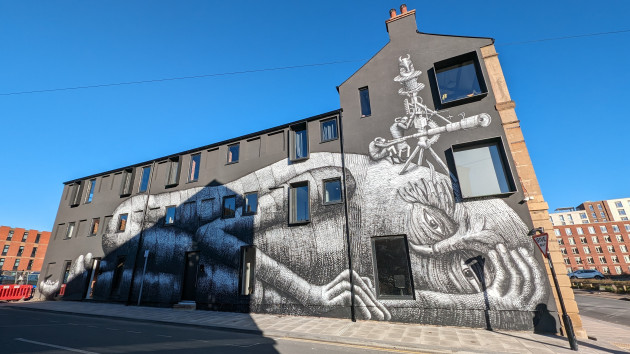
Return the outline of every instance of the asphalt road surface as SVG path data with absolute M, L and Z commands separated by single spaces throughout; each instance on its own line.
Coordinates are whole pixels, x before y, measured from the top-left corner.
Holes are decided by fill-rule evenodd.
M 579 309 L 581 315 L 608 322 L 628 326 L 630 326 L 630 301 L 610 298 L 594 295 L 584 295 L 576 291 L 575 296 Z M 630 295 L 624 298 L 630 299 Z
M 81 353 L 85 354 L 100 353 L 250 353 L 354 353 L 412 352 L 396 349 L 391 349 L 286 338 L 270 338 L 259 335 L 175 325 L 166 325 L 135 321 L 117 320 L 97 317 L 40 312 L 15 309 L 8 307 L 0 307 L 0 352 L 4 354 L 11 353 Z

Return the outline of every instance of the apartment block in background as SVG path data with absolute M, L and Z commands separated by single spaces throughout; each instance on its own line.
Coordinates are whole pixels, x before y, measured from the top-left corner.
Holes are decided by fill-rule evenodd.
M 1 249 L 0 258 L 0 270 L 4 272 L 12 271 L 27 272 L 37 272 L 41 271 L 48 245 L 51 233 L 48 231 L 41 231 L 30 229 L 18 228 L 14 228 L 7 226 L 0 226 L 0 245 Z

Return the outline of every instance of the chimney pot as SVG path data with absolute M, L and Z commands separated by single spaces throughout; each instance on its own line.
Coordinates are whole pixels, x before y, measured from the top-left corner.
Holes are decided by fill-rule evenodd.
M 390 9 L 389 14 L 390 12 L 390 18 L 393 18 L 397 16 L 396 11 L 395 9 Z
M 407 12 L 407 6 L 406 4 L 402 4 L 401 6 L 400 4 L 400 10 L 401 14 L 403 14 Z

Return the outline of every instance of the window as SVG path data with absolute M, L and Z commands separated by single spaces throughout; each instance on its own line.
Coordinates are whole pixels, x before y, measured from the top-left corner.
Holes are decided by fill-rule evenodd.
M 81 182 L 77 182 L 70 185 L 69 184 L 70 201 L 70 205 L 71 207 L 75 207 L 79 205 L 83 189 L 83 185 Z
M 602 208 L 601 204 L 597 204 L 597 206 L 598 210 L 602 210 Z
M 615 251 L 614 246 L 610 245 L 606 247 L 608 248 L 607 249 L 609 253 L 614 253 Z
M 606 221 L 605 218 L 606 217 L 604 212 L 600 212 L 601 219 L 602 218 L 604 218 L 603 222 L 604 221 Z
M 594 227 L 590 226 L 589 225 L 588 230 L 590 234 L 595 234 L 595 230 Z
M 6 256 L 8 252 L 10 246 L 9 245 L 5 245 L 2 252 L 2 256 Z
M 167 176 L 166 187 L 170 187 L 178 185 L 180 170 L 180 164 L 179 157 L 174 157 L 169 159 L 168 164 L 168 171 Z
M 19 248 L 16 256 L 20 257 L 21 256 L 22 256 L 24 250 L 24 246 L 20 246 Z
M 27 270 L 31 270 L 34 262 L 34 260 L 29 260 L 28 265 L 27 263 L 27 268 L 26 268 Z
M 238 142 L 237 144 L 229 145 L 228 148 L 227 162 L 228 164 L 233 163 L 235 163 L 239 161 L 239 153 L 240 145 Z
M 583 264 L 581 258 L 579 257 L 575 257 L 575 263 L 578 264 Z
M 616 203 L 615 201 L 615 206 L 619 208 L 623 207 L 623 206 L 622 202 L 618 201 Z
M 18 268 L 20 263 L 20 259 L 16 259 L 14 264 L 13 269 L 14 271 L 18 270 Z
M 625 230 L 629 232 L 630 232 L 630 225 L 626 224 L 624 224 Z
M 579 254 L 578 249 L 577 247 L 572 247 L 572 253 L 575 254 Z
M 117 232 L 123 232 L 125 231 L 128 218 L 128 214 L 121 214 L 119 217 L 117 228 Z
M 243 215 L 252 215 L 257 213 L 258 196 L 256 192 L 252 193 L 249 193 L 245 194 L 244 198 Z
M 583 249 L 584 253 L 586 254 L 590 254 L 591 252 L 589 247 L 588 246 L 584 246 Z
M 6 240 L 9 241 L 11 241 L 14 234 L 14 230 L 10 230 L 9 232 Z
M 610 272 L 609 267 L 604 266 L 603 268 L 602 266 L 602 273 L 604 274 L 608 274 L 606 275 L 610 274 Z M 605 262 L 602 263 L 605 264 Z
M 372 245 L 376 283 L 375 285 L 378 298 L 413 298 L 413 290 L 406 236 L 388 236 L 386 237 L 376 237 L 372 238 Z M 467 264 L 468 270 L 471 274 L 477 274 L 475 270 L 483 269 L 483 264 L 479 264 L 478 259 L 475 259 L 475 263 Z
M 611 243 L 611 237 L 607 235 L 606 236 L 605 234 L 604 239 L 606 243 Z
M 626 213 L 624 209 L 619 209 L 618 212 L 620 215 L 626 215 Z
M 439 95 L 441 103 L 444 104 L 481 95 L 487 92 L 481 71 L 478 64 L 476 53 L 472 52 L 460 56 L 435 63 L 434 68 Z
M 100 220 L 100 218 L 93 218 L 92 221 L 89 235 L 92 236 L 96 235 L 98 232 Z
M 514 188 L 504 154 L 502 145 L 499 140 L 498 141 L 477 143 L 474 145 L 462 145 L 453 147 L 453 154 L 460 185 L 463 197 L 466 198 L 512 192 Z
M 592 236 L 592 243 L 597 244 L 599 243 L 598 238 L 597 236 Z
M 620 248 L 621 252 L 626 253 L 628 252 L 627 246 L 625 245 L 620 245 Z
M 71 265 L 71 261 L 66 261 L 62 280 L 62 284 L 66 284 L 68 281 L 68 280 L 70 273 Z
M 174 206 L 169 206 L 167 207 L 166 208 L 166 214 L 164 224 L 167 225 L 173 225 L 175 220 L 176 207 Z
M 620 232 L 619 226 L 615 225 L 612 225 L 613 232 L 618 233 Z
M 594 210 L 592 205 L 589 205 L 589 209 L 590 211 L 594 211 Z
M 191 159 L 189 171 L 189 176 L 188 181 L 190 182 L 197 181 L 199 176 L 200 163 L 201 159 L 201 154 L 199 153 L 191 156 Z
M 584 232 L 582 228 L 583 227 L 577 227 L 576 230 L 578 235 L 583 235 L 584 233 Z
M 564 258 L 564 260 L 565 264 L 570 265 L 570 260 L 568 258 Z
M 587 263 L 590 264 L 594 264 L 594 260 L 593 257 L 587 257 Z
M 597 215 L 594 211 L 592 214 L 593 219 L 594 218 L 598 217 L 597 216 Z
M 573 222 L 573 220 L 572 215 L 568 214 L 567 216 L 570 221 Z
M 622 270 L 621 266 L 615 266 L 615 270 L 617 274 L 621 274 L 623 273 Z
M 140 182 L 139 190 L 137 191 L 141 192 L 139 193 L 146 192 L 149 186 L 150 177 L 151 173 L 151 166 L 146 166 L 142 168 L 142 174 Z
M 0 258 L 0 270 L 1 270 L 4 264 L 5 260 L 5 258 Z
M 586 213 L 580 213 L 580 218 L 583 219 L 587 219 L 587 217 Z
M 34 247 L 32 250 L 30 257 L 34 257 L 36 256 L 37 248 L 38 247 Z
M 572 235 L 572 230 L 569 228 L 565 228 L 565 231 L 566 235 L 570 235 L 568 236 Z
M 26 242 L 28 237 L 29 233 L 27 230 L 26 232 L 24 232 L 21 242 Z
M 236 205 L 236 197 L 234 196 L 227 196 L 223 198 L 222 218 L 231 218 L 235 217 Z
M 602 233 L 606 233 L 607 231 L 607 230 L 606 226 L 602 225 L 600 226 L 600 230 Z
M 246 296 L 252 294 L 254 291 L 254 281 L 255 279 L 254 274 L 255 270 L 256 248 L 252 246 L 241 247 L 242 252 L 241 265 L 241 275 L 240 284 L 241 289 L 240 294 Z
M 116 265 L 112 279 L 112 284 L 111 289 L 110 296 L 115 297 L 120 295 L 120 288 L 122 281 L 124 270 L 124 265 L 126 260 L 126 256 L 118 256 L 116 263 Z
M 598 258 L 600 263 L 602 264 L 606 264 L 607 263 L 605 257 L 603 256 L 599 256 Z
M 587 242 L 587 241 L 586 237 L 580 237 L 580 241 L 582 244 L 586 244 Z
M 359 89 L 360 102 L 361 114 L 361 118 L 365 117 L 369 117 L 371 114 L 371 108 L 369 94 L 369 90 L 367 86 Z
M 290 223 L 302 223 L 310 221 L 310 210 L 309 191 L 309 187 L 308 182 L 302 182 L 291 184 L 289 194 L 290 216 Z
M 559 245 L 564 245 L 564 241 L 561 239 L 557 239 Z
M 569 244 L 571 245 L 575 245 L 575 241 L 573 237 L 569 237 L 568 240 Z
M 563 255 L 567 255 L 567 252 L 565 248 L 560 248 L 560 250 Z
M 328 180 L 324 181 L 324 204 L 332 204 L 341 202 L 341 182 L 338 178 L 336 179 Z
M 68 239 L 72 237 L 74 232 L 75 224 L 74 222 L 70 222 L 67 227 L 65 238 Z
M 120 194 L 121 197 L 128 196 L 132 194 L 133 182 L 135 175 L 135 170 L 132 168 L 128 168 L 123 171 L 122 178 Z
M 618 264 L 619 262 L 618 256 L 613 255 L 612 257 L 611 255 L 611 259 L 612 263 L 614 263 Z
M 96 179 L 91 179 L 87 184 L 88 191 L 87 189 L 85 204 L 91 203 L 93 199 L 94 191 L 95 189 Z
M 559 229 L 554 229 L 554 232 L 556 236 L 561 236 L 561 233 Z
M 34 242 L 35 243 L 39 243 L 41 236 L 41 235 L 39 232 L 36 236 L 36 238 Z
M 599 254 L 603 253 L 602 248 L 599 246 L 597 246 L 595 247 L 596 253 L 600 253 Z
M 630 263 L 630 255 L 624 255 L 623 258 L 624 256 L 624 260 L 626 263 Z
M 330 119 L 322 121 L 321 122 L 321 142 L 325 142 L 338 139 L 337 122 L 337 118 L 332 118 L 334 119 Z
M 305 159 L 309 157 L 308 138 L 308 133 L 306 123 L 291 126 L 290 131 L 289 139 L 290 149 L 290 153 L 289 157 L 291 161 Z

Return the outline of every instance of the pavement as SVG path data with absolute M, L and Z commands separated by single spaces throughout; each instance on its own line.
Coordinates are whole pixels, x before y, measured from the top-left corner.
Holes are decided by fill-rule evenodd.
M 251 314 L 165 308 L 126 306 L 121 304 L 65 301 L 36 301 L 32 300 L 0 304 L 16 309 L 64 313 L 158 323 L 182 325 L 257 334 L 272 338 L 290 338 L 315 341 L 323 343 L 338 343 L 385 351 L 439 353 L 572 353 L 566 338 L 554 335 L 544 335 L 523 331 L 490 331 L 482 329 L 422 325 L 372 321 L 362 321 L 352 322 L 347 319 L 340 319 L 260 314 Z M 583 323 L 591 339 L 579 341 L 579 353 L 630 353 L 630 327 L 617 325 L 594 319 L 583 317 Z

